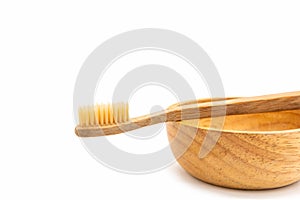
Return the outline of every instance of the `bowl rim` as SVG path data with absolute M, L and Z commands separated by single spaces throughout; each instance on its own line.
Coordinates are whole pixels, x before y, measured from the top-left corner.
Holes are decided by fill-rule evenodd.
M 299 132 L 300 134 L 300 127 L 295 129 L 280 130 L 266 131 L 250 131 L 238 130 L 222 129 L 218 129 L 207 127 L 201 127 L 190 126 L 193 127 L 207 131 L 220 131 L 223 133 L 232 134 L 258 134 L 263 135 L 282 134 L 287 134 Z M 215 101 L 228 100 L 240 98 L 241 97 L 226 97 L 222 98 L 205 98 L 176 103 L 177 104 L 173 104 L 168 108 L 176 107 L 174 106 L 186 105 L 196 103 L 203 103 L 211 101 Z M 174 123 L 179 123 L 185 126 L 189 126 L 190 125 L 182 124 L 182 121 L 179 121 Z M 189 121 L 187 120 L 182 120 L 185 121 Z
M 281 134 L 286 134 L 295 133 L 299 132 L 300 134 L 300 128 L 292 129 L 282 130 L 264 131 L 258 131 L 252 130 L 254 131 L 237 130 L 225 129 L 221 129 L 206 127 L 201 126 L 197 127 L 195 126 L 182 123 L 184 121 L 188 121 L 190 120 L 183 120 L 183 121 L 173 122 L 174 123 L 179 123 L 180 125 L 187 126 L 203 130 L 208 131 L 218 131 L 223 133 L 232 134 L 259 134 L 264 135 Z
M 228 133 L 228 134 L 232 133 L 237 134 L 258 134 L 265 135 L 282 134 L 287 134 L 299 132 L 300 134 L 300 128 L 296 129 L 281 130 L 273 131 L 247 131 L 237 130 L 233 130 L 227 129 L 221 130 L 222 133 Z M 210 128 L 212 129 L 200 127 L 199 128 L 203 130 L 220 131 L 220 130 L 221 129 L 216 129 Z

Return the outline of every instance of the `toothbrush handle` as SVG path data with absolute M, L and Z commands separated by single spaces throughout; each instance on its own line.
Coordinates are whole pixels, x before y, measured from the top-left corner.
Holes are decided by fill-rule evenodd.
M 273 112 L 287 110 L 293 110 L 300 109 L 300 91 L 296 91 L 298 92 L 293 92 L 252 97 L 238 98 L 234 99 L 217 101 L 204 103 L 199 103 L 180 106 L 174 107 L 167 111 L 167 121 L 177 121 L 202 118 L 223 116 L 228 115 L 248 114 L 259 113 Z
M 247 114 L 258 113 L 273 112 L 287 110 L 293 110 L 300 109 L 300 91 L 294 92 L 260 96 L 256 97 L 236 98 L 227 100 L 223 99 L 207 99 L 207 102 L 199 101 L 184 103 L 180 103 L 171 107 L 165 111 L 158 112 L 131 119 L 129 121 L 115 124 L 100 126 L 82 127 L 78 125 L 75 129 L 75 133 L 81 137 L 93 137 L 107 135 L 113 135 L 160 123 L 171 121 L 176 121 L 223 116 L 228 115 Z

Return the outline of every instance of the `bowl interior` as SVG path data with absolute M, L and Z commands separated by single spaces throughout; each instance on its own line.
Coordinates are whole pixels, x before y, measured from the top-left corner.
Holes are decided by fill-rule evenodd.
M 206 118 L 198 120 L 190 120 L 182 121 L 183 124 L 201 128 L 204 129 L 219 127 L 218 128 L 222 127 L 222 131 L 246 132 L 244 131 L 251 132 L 263 132 L 282 131 L 296 129 L 300 129 L 300 110 L 293 110 L 291 111 L 287 111 L 266 113 L 252 114 L 239 115 L 235 115 L 223 117 L 217 117 L 212 120 L 211 118 Z M 221 126 L 220 127 L 220 123 L 223 124 L 225 125 Z

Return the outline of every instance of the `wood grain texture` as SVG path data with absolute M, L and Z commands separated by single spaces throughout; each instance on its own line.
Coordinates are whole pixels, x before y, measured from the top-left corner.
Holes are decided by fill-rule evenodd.
M 243 98 L 229 99 L 225 100 L 219 99 L 216 101 L 204 102 L 200 100 L 184 103 L 176 104 L 176 106 L 172 106 L 165 111 L 163 111 L 131 119 L 129 121 L 120 123 L 100 126 L 78 126 L 74 129 L 76 134 L 81 137 L 91 137 L 117 134 L 156 124 L 166 122 L 186 120 L 220 116 L 242 114 L 261 113 L 288 110 L 300 109 L 300 92 L 289 92 L 291 93 L 286 93 Z
M 292 110 L 277 112 L 256 114 L 236 115 L 226 116 L 224 125 L 221 136 L 212 150 L 206 157 L 200 159 L 198 155 L 204 139 L 207 135 L 209 139 L 213 139 L 218 130 L 208 130 L 212 122 L 210 118 L 206 118 L 198 120 L 190 120 L 179 122 L 171 122 L 167 123 L 167 130 L 171 148 L 179 164 L 191 175 L 205 182 L 220 186 L 231 188 L 242 189 L 255 190 L 277 188 L 291 184 L 300 180 L 300 110 Z M 204 146 L 201 148 L 208 148 Z

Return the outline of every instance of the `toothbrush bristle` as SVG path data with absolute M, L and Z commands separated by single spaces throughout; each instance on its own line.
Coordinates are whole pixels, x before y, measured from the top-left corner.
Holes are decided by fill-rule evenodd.
M 85 106 L 78 108 L 79 124 L 81 126 L 88 126 L 107 125 L 125 122 L 129 120 L 128 103 L 116 103 L 112 104 L 98 104 L 94 106 Z

